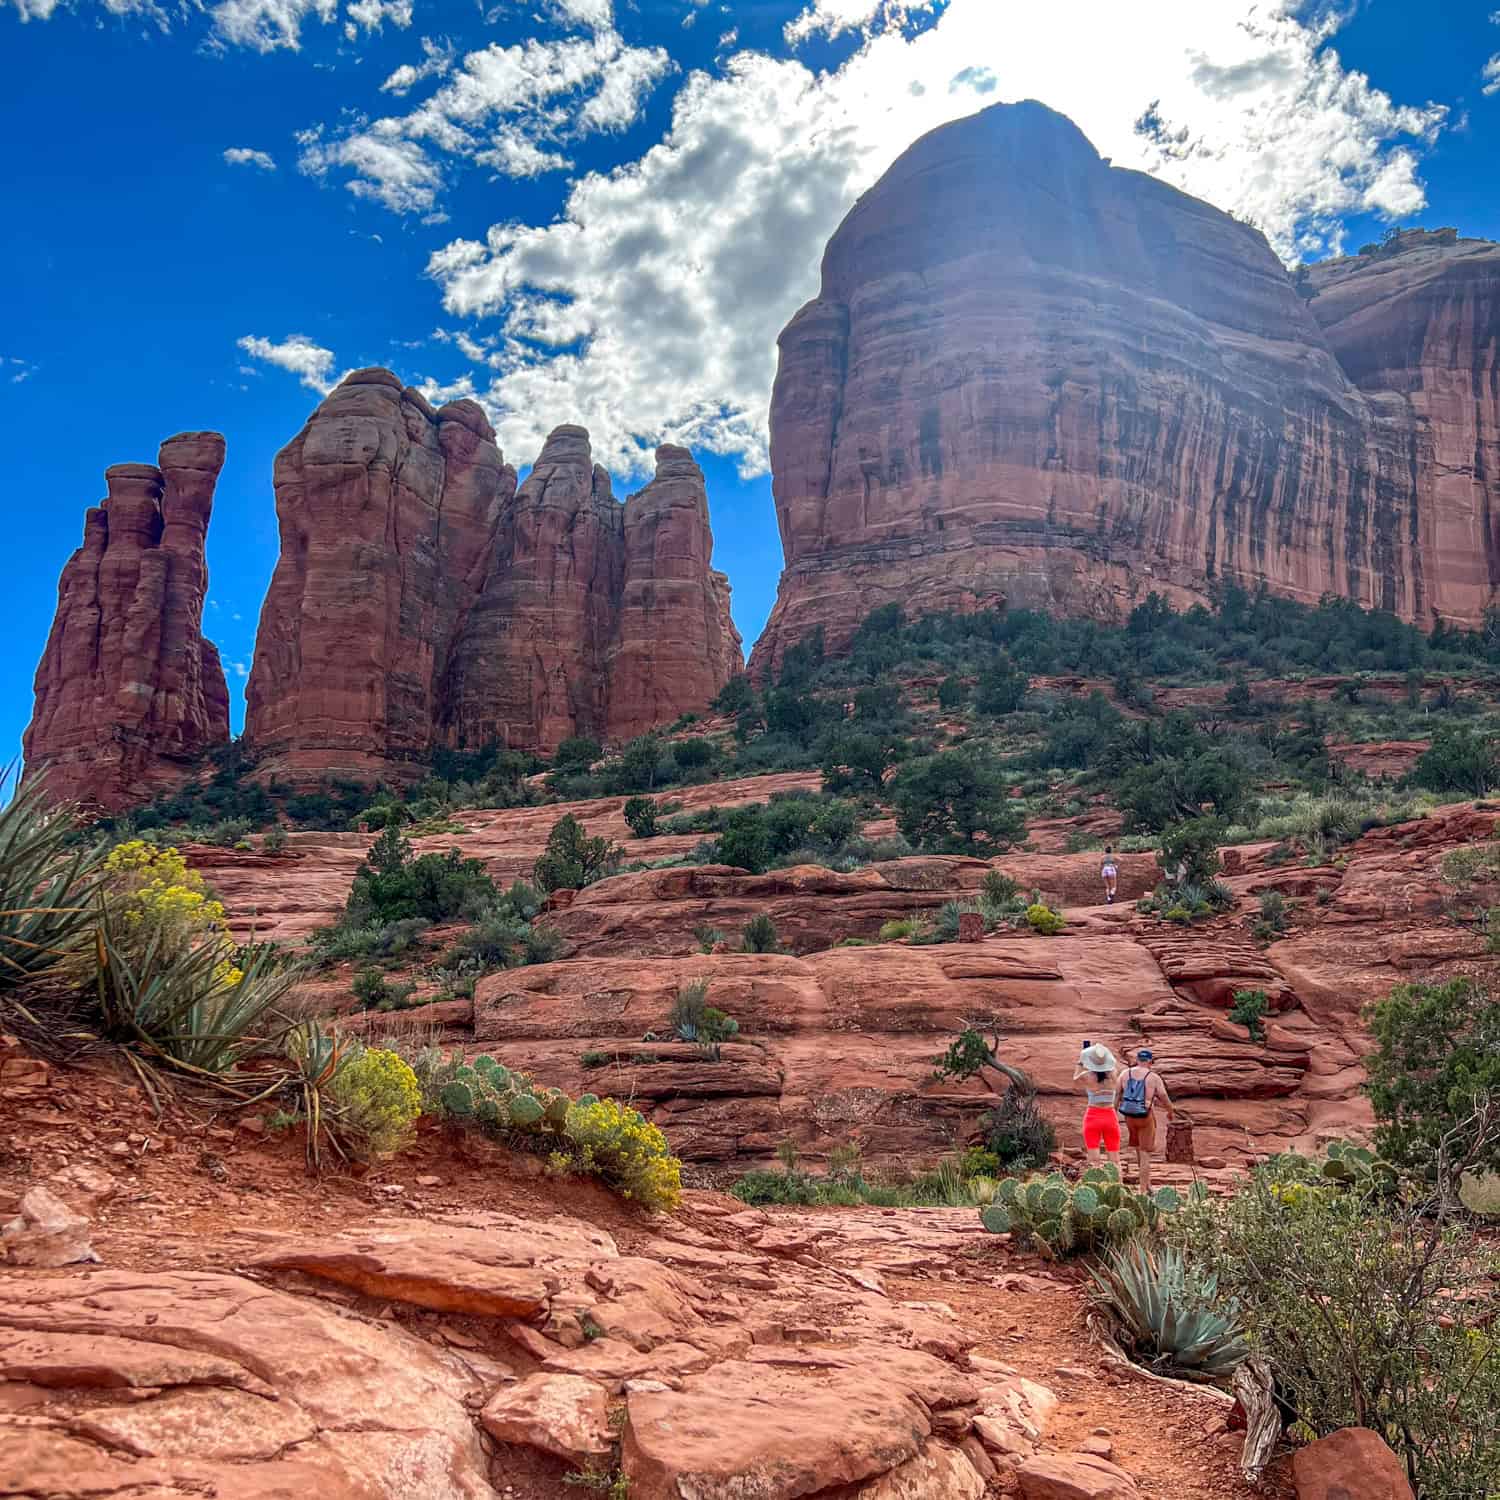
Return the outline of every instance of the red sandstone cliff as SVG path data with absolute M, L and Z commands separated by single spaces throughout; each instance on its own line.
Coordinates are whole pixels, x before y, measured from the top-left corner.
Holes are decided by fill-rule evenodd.
M 683 449 L 661 449 L 658 478 L 625 506 L 614 500 L 607 472 L 593 463 L 586 430 L 558 427 L 519 490 L 477 405 L 459 401 L 436 411 L 387 371 L 370 369 L 347 377 L 276 460 L 276 487 L 283 551 L 265 604 L 248 693 L 247 733 L 274 774 L 305 782 L 323 776 L 400 776 L 415 769 L 434 747 L 477 748 L 491 741 L 548 752 L 572 734 L 622 738 L 704 706 L 743 662 L 728 611 L 727 581 L 710 569 L 712 543 L 702 473 Z
M 1205 599 L 1225 578 L 1314 601 L 1328 591 L 1417 620 L 1476 624 L 1500 588 L 1494 449 L 1500 402 L 1494 380 L 1500 247 L 1455 247 L 1313 272 L 1320 295 L 1305 301 L 1258 232 L 1149 176 L 1109 167 L 1072 123 L 1036 102 L 997 106 L 920 139 L 853 208 L 826 249 L 821 294 L 784 329 L 770 421 L 775 501 L 786 561 L 777 604 L 753 661 L 761 672 L 818 623 L 837 650 L 871 607 L 897 600 L 914 612 L 1009 602 L 1117 618 L 1153 588 L 1181 603 Z
M 269 769 L 296 781 L 325 774 L 364 777 L 415 764 L 430 751 L 450 650 L 494 553 L 503 511 L 515 491 L 516 477 L 495 445 L 493 431 L 477 404 L 459 400 L 436 411 L 388 370 L 355 371 L 319 406 L 303 429 L 276 457 L 274 481 L 282 550 L 261 615 L 254 662 L 247 689 L 247 738 L 270 757 Z
M 27 775 L 45 772 L 51 792 L 108 811 L 145 801 L 180 782 L 188 764 L 204 750 L 228 740 L 228 693 L 217 650 L 200 632 L 207 585 L 205 543 L 215 484 L 225 456 L 224 438 L 215 432 L 196 432 L 171 437 L 161 445 L 157 464 L 119 464 L 106 470 L 107 499 L 86 513 L 83 543 L 60 575 L 58 610 L 35 679 L 35 710 L 23 740 Z

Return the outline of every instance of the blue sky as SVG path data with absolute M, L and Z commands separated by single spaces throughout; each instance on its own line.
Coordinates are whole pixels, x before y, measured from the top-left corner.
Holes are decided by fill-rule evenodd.
M 730 573 L 747 648 L 771 608 L 780 558 L 765 466 L 765 419 L 778 329 L 815 289 L 821 248 L 849 204 L 917 134 L 997 100 L 1036 97 L 1073 116 L 1103 153 L 1256 219 L 1288 261 L 1355 247 L 1391 223 L 1456 224 L 1463 233 L 1500 237 L 1500 0 L 1435 0 L 1412 26 L 1408 0 L 1365 0 L 1333 9 L 1282 0 L 766 0 L 64 0 L 0 0 L 0 128 L 7 143 L 0 235 L 0 430 L 10 467 L 14 632 L 0 683 L 0 741 L 14 747 L 31 710 L 31 679 L 55 606 L 56 580 L 111 462 L 153 459 L 160 439 L 183 429 L 217 427 L 229 441 L 209 542 L 212 600 L 204 625 L 226 659 L 237 726 L 261 598 L 277 555 L 271 460 L 344 369 L 383 363 L 440 399 L 471 392 L 489 408 L 508 458 L 524 469 L 554 425 L 585 422 L 622 495 L 643 484 L 656 441 L 688 441 L 707 471 L 718 564 Z M 1151 105 L 1166 128 L 1149 138 L 1135 124 Z

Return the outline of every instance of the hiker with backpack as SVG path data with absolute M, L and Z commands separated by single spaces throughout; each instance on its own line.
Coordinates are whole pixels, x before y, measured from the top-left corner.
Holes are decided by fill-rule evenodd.
M 1116 1085 L 1115 1107 L 1126 1126 L 1130 1146 L 1136 1153 L 1140 1192 L 1151 1192 L 1151 1172 L 1152 1154 L 1157 1146 L 1156 1111 L 1159 1104 L 1169 1119 L 1173 1113 L 1173 1105 L 1164 1082 L 1153 1066 L 1154 1054 L 1148 1047 L 1137 1050 L 1135 1062 L 1120 1075 Z

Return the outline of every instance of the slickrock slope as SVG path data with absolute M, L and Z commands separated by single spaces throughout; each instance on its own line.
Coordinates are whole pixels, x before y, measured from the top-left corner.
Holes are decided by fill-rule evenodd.
M 182 433 L 162 443 L 156 464 L 118 464 L 106 470 L 107 499 L 86 513 L 83 544 L 62 570 L 57 613 L 35 679 L 36 707 L 24 741 L 27 775 L 45 771 L 50 791 L 108 812 L 143 800 L 180 782 L 191 759 L 228 739 L 228 692 L 217 650 L 200 632 L 208 578 L 204 548 L 216 481 L 224 460 L 226 442 L 217 432 Z
M 493 741 L 547 752 L 575 733 L 620 739 L 704 705 L 743 663 L 728 611 L 727 583 L 709 567 L 712 546 L 702 473 L 684 449 L 660 449 L 658 478 L 624 505 L 618 504 L 580 426 L 558 427 L 520 490 L 478 405 L 461 400 L 436 411 L 386 370 L 349 375 L 276 460 L 276 487 L 283 551 L 266 601 L 248 695 L 248 738 L 268 757 L 264 772 L 304 783 L 325 776 L 411 776 L 435 747 L 476 748 Z
M 821 292 L 784 330 L 770 422 L 775 501 L 786 561 L 777 606 L 752 660 L 757 672 L 775 668 L 783 650 L 820 624 L 837 650 L 871 607 L 898 600 L 912 612 L 1021 604 L 1116 619 L 1153 588 L 1184 605 L 1227 579 L 1312 601 L 1329 591 L 1418 620 L 1477 624 L 1500 586 L 1500 534 L 1492 453 L 1500 412 L 1493 376 L 1500 249 L 1461 243 L 1315 273 L 1310 306 L 1257 231 L 1151 177 L 1110 167 L 1069 121 L 1035 102 L 997 106 L 921 138 L 853 208 L 826 249 Z

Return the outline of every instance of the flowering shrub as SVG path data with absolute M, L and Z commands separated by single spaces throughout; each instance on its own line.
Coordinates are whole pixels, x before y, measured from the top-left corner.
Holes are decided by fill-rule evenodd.
M 1057 934 L 1067 925 L 1061 914 L 1039 901 L 1026 908 L 1025 919 L 1032 929 L 1042 935 L 1049 936 Z
M 223 948 L 225 954 L 214 976 L 227 988 L 241 983 L 244 973 L 232 960 L 233 949 L 222 904 L 208 895 L 203 879 L 174 848 L 160 848 L 135 839 L 114 847 L 105 860 L 108 898 L 120 917 L 120 928 L 129 947 L 142 954 L 155 939 L 161 949 L 169 951 L 208 942 Z
M 328 1096 L 343 1116 L 342 1123 L 349 1133 L 360 1140 L 372 1154 L 389 1154 L 405 1144 L 422 1107 L 421 1090 L 415 1072 L 396 1051 L 378 1048 L 367 1048 L 342 1063 L 328 1084 Z
M 635 1111 L 612 1099 L 593 1099 L 586 1095 L 568 1111 L 565 1130 L 574 1147 L 575 1168 L 597 1174 L 625 1195 L 652 1210 L 674 1210 L 681 1202 L 681 1162 L 671 1154 L 664 1134 Z

